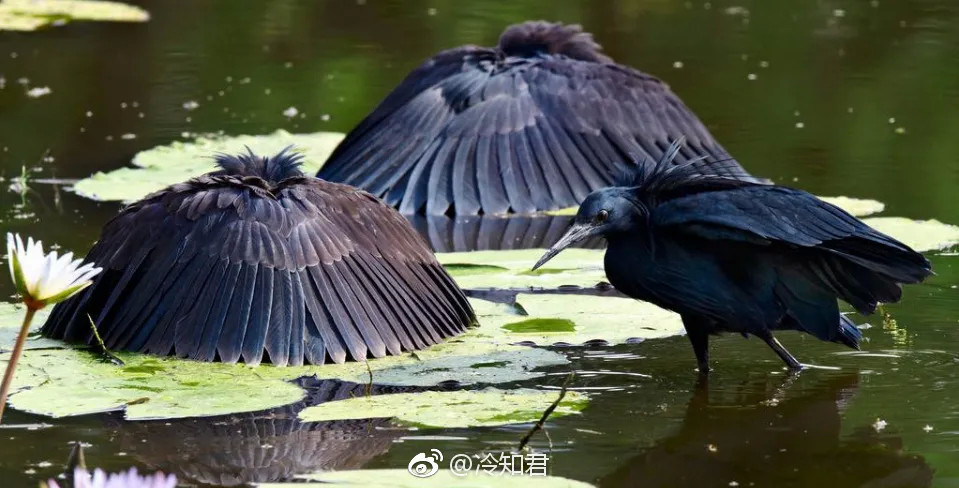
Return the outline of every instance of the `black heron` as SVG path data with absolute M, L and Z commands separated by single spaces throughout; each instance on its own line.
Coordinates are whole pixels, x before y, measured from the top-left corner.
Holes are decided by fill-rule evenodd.
M 844 211 L 801 190 L 701 173 L 693 164 L 668 165 L 680 149 L 681 140 L 674 143 L 657 166 L 640 165 L 616 186 L 592 192 L 581 205 L 572 226 L 535 265 L 534 270 L 571 244 L 591 236 L 602 235 L 608 243 L 603 266 L 612 285 L 629 296 L 652 303 L 680 314 L 702 373 L 708 372 L 708 335 L 726 331 L 757 336 L 769 345 L 792 370 L 803 367 L 772 335 L 775 330 L 800 330 L 825 341 L 838 342 L 858 350 L 861 334 L 857 327 L 838 311 L 838 297 L 865 315 L 874 311 L 878 303 L 897 302 L 901 297 L 900 284 L 916 284 L 932 273 L 929 261 L 906 245 L 875 230 Z M 723 166 L 719 161 L 710 168 Z
M 693 162 L 695 167 L 707 167 L 715 160 L 727 160 L 721 171 L 730 177 L 748 178 L 748 173 L 732 160 L 690 109 L 661 80 L 632 68 L 614 63 L 580 26 L 537 21 L 508 26 L 496 47 L 463 46 L 438 53 L 409 74 L 339 145 L 317 175 L 323 179 L 349 184 L 369 191 L 405 214 L 484 214 L 529 213 L 578 205 L 590 192 L 612 184 L 616 165 L 624 161 L 659 161 L 670 142 L 684 135 L 688 142 L 674 161 L 678 164 Z
M 300 170 L 300 156 L 285 151 L 267 159 L 250 154 L 216 156 L 221 169 L 156 192 L 131 205 L 109 222 L 86 258 L 105 269 L 84 292 L 56 306 L 42 330 L 44 336 L 93 344 L 91 318 L 108 348 L 176 356 L 205 361 L 260 363 L 265 352 L 270 362 L 278 365 L 362 360 L 427 347 L 459 333 L 476 321 L 467 299 L 416 232 L 399 213 L 364 191 L 304 175 Z

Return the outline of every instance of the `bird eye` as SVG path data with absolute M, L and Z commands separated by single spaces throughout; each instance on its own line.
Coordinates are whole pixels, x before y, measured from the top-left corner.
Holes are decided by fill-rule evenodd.
M 598 223 L 602 223 L 606 221 L 608 219 L 609 213 L 608 211 L 604 209 L 599 211 L 596 216 L 596 220 Z

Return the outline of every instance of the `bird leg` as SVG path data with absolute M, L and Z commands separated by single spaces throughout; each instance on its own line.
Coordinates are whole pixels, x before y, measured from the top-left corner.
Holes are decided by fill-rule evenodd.
M 765 337 L 763 339 L 769 347 L 773 349 L 776 353 L 786 364 L 789 369 L 796 371 L 803 369 L 803 365 L 785 349 L 783 345 L 770 333 Z
M 687 335 L 695 353 L 700 374 L 708 374 L 710 370 L 708 354 L 709 330 L 705 319 L 684 315 L 682 318 Z

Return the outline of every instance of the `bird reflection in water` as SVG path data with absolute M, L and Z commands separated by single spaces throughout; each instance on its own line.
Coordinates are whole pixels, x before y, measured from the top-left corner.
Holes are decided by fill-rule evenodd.
M 419 215 L 404 215 L 420 235 L 424 237 L 434 252 L 460 252 L 488 250 L 539 249 L 548 248 L 562 236 L 572 223 L 574 216 L 568 215 L 549 215 L 545 214 L 504 216 L 490 215 L 472 215 L 454 216 L 417 214 Z M 605 247 L 604 239 L 596 237 L 579 243 L 575 247 L 598 249 Z
M 348 420 L 321 422 L 302 422 L 297 419 L 298 412 L 307 406 L 364 395 L 417 391 L 423 388 L 374 386 L 331 380 L 304 378 L 298 383 L 308 391 L 305 399 L 295 404 L 265 411 L 208 418 L 194 418 L 165 421 L 121 422 L 115 425 L 120 447 L 150 469 L 176 474 L 180 481 L 222 486 L 232 486 L 289 480 L 298 474 L 329 470 L 359 469 L 375 457 L 388 451 L 393 442 L 403 431 L 391 428 L 390 419 Z
M 660 440 L 617 470 L 602 479 L 598 486 L 608 487 L 757 486 L 909 488 L 931 486 L 933 471 L 921 456 L 904 453 L 901 438 L 879 434 L 865 424 L 851 435 L 841 436 L 842 413 L 858 387 L 858 374 L 833 375 L 796 397 L 789 389 L 794 377 L 789 377 L 770 395 L 765 378 L 759 383 L 752 382 L 727 394 L 700 381 L 689 403 L 679 432 Z

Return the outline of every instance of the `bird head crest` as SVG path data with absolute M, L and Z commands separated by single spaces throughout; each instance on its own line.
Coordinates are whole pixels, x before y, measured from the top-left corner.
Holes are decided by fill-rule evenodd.
M 576 24 L 567 25 L 543 21 L 530 21 L 509 26 L 501 35 L 499 41 L 499 49 L 507 55 L 513 56 L 530 57 L 539 54 L 559 54 L 580 60 L 605 63 L 612 62 L 611 58 L 601 53 L 602 47 L 594 41 L 592 34 L 583 31 L 581 26 Z
M 288 146 L 272 157 L 266 157 L 255 155 L 248 146 L 247 152 L 234 155 L 223 153 L 219 153 L 215 155 L 216 164 L 222 168 L 221 174 L 245 177 L 255 177 L 260 178 L 274 185 L 288 178 L 299 177 L 304 175 L 300 168 L 303 161 L 303 155 L 292 151 L 292 146 Z
M 661 179 L 678 168 L 688 166 L 689 163 L 679 166 L 674 166 L 674 161 L 685 142 L 685 138 L 681 137 L 669 145 L 658 161 L 654 162 L 645 157 L 641 160 L 634 160 L 631 164 L 621 165 L 614 185 L 622 187 L 634 187 L 646 189 L 656 186 Z
M 703 157 L 694 158 L 681 163 L 674 162 L 685 142 L 685 138 L 680 137 L 669 145 L 659 160 L 654 163 L 646 159 L 621 168 L 619 176 L 616 181 L 616 186 L 629 188 L 634 197 L 648 203 L 662 201 L 692 193 L 757 184 L 753 181 L 723 176 L 718 170 L 737 163 L 731 158 L 710 161 L 708 165 L 697 164 L 707 158 Z

